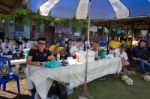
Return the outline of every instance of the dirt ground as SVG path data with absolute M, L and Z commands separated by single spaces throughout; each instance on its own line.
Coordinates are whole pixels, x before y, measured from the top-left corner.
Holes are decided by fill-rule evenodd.
M 1 90 L 0 91 L 0 99 L 29 99 L 30 93 L 27 89 L 26 86 L 26 82 L 25 75 L 23 72 L 19 74 L 20 80 L 20 89 L 21 95 L 19 96 L 17 95 L 18 93 L 17 85 L 15 81 L 11 81 L 7 84 L 6 91 L 7 92 L 5 92 Z
M 0 93 L 0 99 L 29 99 L 30 93 L 26 88 L 26 81 L 27 80 L 24 79 L 20 80 L 20 85 L 21 95 L 19 96 L 17 96 L 18 92 L 17 88 L 16 83 L 15 81 L 12 81 L 7 84 L 7 89 L 6 90 L 8 91 L 5 92 L 1 90 Z

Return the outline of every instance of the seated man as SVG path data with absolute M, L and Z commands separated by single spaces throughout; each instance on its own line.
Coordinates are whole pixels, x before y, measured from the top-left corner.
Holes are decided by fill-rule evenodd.
M 3 55 L 12 55 L 12 44 L 10 42 L 9 38 L 6 37 L 4 40 L 4 44 L 3 42 L 2 45 Z
M 98 60 L 99 58 L 98 54 L 99 50 L 99 46 L 97 41 L 93 41 L 91 50 L 95 52 L 95 60 Z
M 38 46 L 39 47 L 30 49 L 27 59 L 27 64 L 29 64 L 29 67 L 27 67 L 31 69 L 30 70 L 31 74 L 33 72 L 37 69 L 38 69 L 42 66 L 42 62 L 45 62 L 49 60 L 53 60 L 54 58 L 51 52 L 46 48 L 45 49 L 46 45 L 46 40 L 43 38 L 39 38 L 38 41 Z M 33 95 L 35 93 L 35 89 L 33 89 L 31 91 Z M 31 65 L 33 66 L 30 66 Z
M 148 61 L 150 54 L 146 47 L 146 41 L 145 40 L 141 40 L 138 45 L 137 47 L 133 48 L 133 53 L 132 51 L 134 58 L 135 56 L 135 59 L 140 66 L 140 70 L 142 74 L 145 74 L 146 71 L 150 71 L 150 63 L 148 63 Z
M 98 52 L 99 50 L 99 46 L 97 41 L 93 41 L 91 50 L 95 52 Z
M 25 52 L 24 54 L 25 50 L 30 50 L 31 49 L 31 45 L 26 38 L 22 38 L 21 43 L 23 43 L 19 46 L 20 56 L 21 58 L 25 58 L 25 54 L 24 56 Z
M 128 57 L 125 51 L 127 47 L 126 45 L 122 44 L 119 49 L 115 49 L 114 54 L 115 57 L 120 57 L 122 62 L 122 66 L 128 66 L 129 65 L 128 58 Z
M 76 45 L 72 46 L 70 49 L 71 56 L 74 58 L 76 58 L 76 52 L 80 52 L 78 51 L 83 50 L 82 45 L 80 37 L 77 41 Z

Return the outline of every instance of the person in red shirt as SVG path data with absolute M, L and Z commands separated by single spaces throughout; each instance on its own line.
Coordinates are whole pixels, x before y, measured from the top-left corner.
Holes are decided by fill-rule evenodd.
M 93 41 L 92 46 L 92 51 L 97 52 L 99 51 L 99 46 L 97 41 Z

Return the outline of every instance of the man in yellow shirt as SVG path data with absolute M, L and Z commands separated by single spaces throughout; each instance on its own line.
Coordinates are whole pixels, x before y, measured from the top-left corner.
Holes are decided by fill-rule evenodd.
M 56 40 L 55 45 L 51 45 L 49 49 L 52 53 L 55 57 L 56 56 L 59 48 L 60 47 L 60 43 L 61 42 L 57 41 Z
M 117 37 L 113 37 L 109 44 L 110 48 L 113 49 L 119 48 L 121 44 L 117 39 Z

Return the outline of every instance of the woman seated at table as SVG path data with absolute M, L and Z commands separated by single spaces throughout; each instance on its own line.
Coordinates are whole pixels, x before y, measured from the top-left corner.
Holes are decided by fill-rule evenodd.
M 57 56 L 58 50 L 60 46 L 60 42 L 58 41 L 56 41 L 54 45 L 51 45 L 49 49 L 55 57 Z
M 60 60 L 66 60 L 67 58 L 67 56 L 66 49 L 62 47 L 59 47 L 57 55 L 58 53 L 60 56 Z

